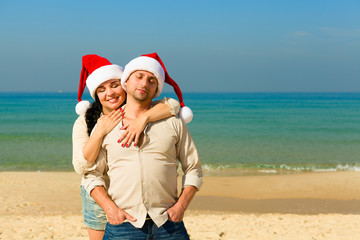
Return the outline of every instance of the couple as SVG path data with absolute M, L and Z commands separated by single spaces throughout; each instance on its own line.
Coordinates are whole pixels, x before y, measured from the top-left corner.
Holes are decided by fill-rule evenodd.
M 156 53 L 136 58 L 129 62 L 124 69 L 97 55 L 84 55 L 76 112 L 80 115 L 73 126 L 73 164 L 76 172 L 82 175 L 81 184 L 84 222 L 88 229 L 90 239 L 150 239 L 190 239 L 182 221 L 185 211 L 196 192 L 200 189 L 202 182 L 202 172 L 196 147 L 184 122 L 191 122 L 192 115 L 191 110 L 183 105 L 181 90 L 168 74 L 164 65 Z M 173 86 L 182 107 L 179 114 L 183 120 L 175 116 L 179 111 L 179 103 L 173 99 L 164 99 L 157 103 L 151 101 L 160 95 L 165 82 Z M 92 105 L 80 99 L 86 85 L 95 101 Z M 180 197 L 177 191 L 177 179 L 179 162 L 184 173 Z

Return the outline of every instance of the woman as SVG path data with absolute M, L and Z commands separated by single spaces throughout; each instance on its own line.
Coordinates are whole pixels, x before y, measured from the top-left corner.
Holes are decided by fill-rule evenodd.
M 87 172 L 96 169 L 96 160 L 99 154 L 103 138 L 123 119 L 124 109 L 119 107 L 123 106 L 126 96 L 126 94 L 121 85 L 120 80 L 122 73 L 122 67 L 112 64 L 106 59 L 96 55 L 87 55 L 83 57 L 83 63 L 78 98 L 79 102 L 76 107 L 76 112 L 80 115 L 74 124 L 73 131 L 73 165 L 76 172 L 82 175 L 82 184 Z M 179 104 L 176 100 L 164 98 L 152 108 L 146 112 L 143 117 L 138 119 L 123 127 L 126 131 L 118 140 L 120 146 L 127 147 L 134 141 L 135 146 L 137 144 L 139 137 L 148 122 L 156 121 L 179 113 Z M 84 222 L 87 228 L 90 239 L 102 239 L 107 221 L 105 213 L 85 190 L 81 185 L 81 193 L 83 205 L 82 213 L 84 218 Z M 95 101 L 92 105 L 85 101 L 81 101 L 81 97 L 85 87 L 85 83 Z

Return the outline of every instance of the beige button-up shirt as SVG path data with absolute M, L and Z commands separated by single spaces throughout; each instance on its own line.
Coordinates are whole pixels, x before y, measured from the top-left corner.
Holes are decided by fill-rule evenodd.
M 73 128 L 72 139 L 73 153 L 72 162 L 75 170 L 78 174 L 82 175 L 90 171 L 94 170 L 100 165 L 101 167 L 106 166 L 106 162 L 100 163 L 99 161 L 95 164 L 90 162 L 86 160 L 83 154 L 82 150 L 84 146 L 89 139 L 85 117 L 86 116 L 82 115 L 77 118 L 74 124 Z M 162 98 L 164 99 L 154 101 L 152 105 L 156 105 L 158 103 L 165 103 L 169 105 L 171 109 L 170 112 L 173 116 L 174 115 L 178 114 L 180 106 L 178 102 L 174 99 L 170 98 Z M 106 183 L 106 188 L 108 187 L 109 181 L 106 173 L 103 178 Z M 82 186 L 88 185 L 83 175 L 81 183 Z M 101 151 L 100 154 L 104 154 Z
M 160 226 L 166 222 L 168 218 L 166 210 L 175 204 L 178 198 L 177 186 L 178 168 L 180 162 L 183 173 L 183 187 L 190 186 L 194 186 L 199 190 L 202 184 L 202 171 L 197 150 L 187 127 L 182 120 L 176 117 L 171 117 L 167 119 L 148 124 L 144 132 L 144 139 L 142 145 L 134 147 L 133 145 L 128 148 L 123 148 L 117 141 L 121 135 L 123 130 L 120 130 L 122 123 L 106 136 L 103 141 L 102 150 L 97 161 L 101 163 L 107 162 L 107 166 L 102 164 L 98 165 L 94 171 L 90 172 L 85 175 L 86 181 L 88 183 L 85 187 L 89 193 L 96 186 L 106 186 L 103 176 L 104 171 L 108 168 L 108 175 L 110 179 L 110 184 L 108 190 L 108 194 L 116 204 L 118 206 L 138 220 L 130 223 L 140 229 L 144 224 L 146 216 L 148 213 L 157 226 Z

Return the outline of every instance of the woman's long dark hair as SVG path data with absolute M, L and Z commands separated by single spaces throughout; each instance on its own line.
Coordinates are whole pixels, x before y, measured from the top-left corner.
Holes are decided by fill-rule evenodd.
M 102 111 L 102 105 L 97 95 L 95 93 L 95 102 L 93 102 L 91 107 L 87 110 L 85 114 L 85 118 L 87 126 L 87 130 L 89 137 L 91 133 L 98 120 L 101 115 Z M 120 107 L 122 107 L 126 102 L 126 92 L 125 94 L 125 99 L 123 103 L 122 103 Z
M 87 126 L 87 130 L 89 137 L 93 129 L 96 124 L 98 119 L 100 116 L 102 112 L 102 106 L 99 99 L 97 95 L 95 93 L 95 102 L 93 102 L 91 107 L 86 111 L 85 118 Z

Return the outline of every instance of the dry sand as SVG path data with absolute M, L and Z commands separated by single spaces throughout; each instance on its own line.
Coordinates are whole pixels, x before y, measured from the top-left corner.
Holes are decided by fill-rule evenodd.
M 204 185 L 193 201 L 184 219 L 187 228 L 192 239 L 257 239 L 265 240 L 270 239 L 333 240 L 360 239 L 360 173 L 354 172 L 334 172 L 332 173 L 315 173 L 284 175 L 264 176 L 204 177 Z M 82 222 L 80 190 L 80 177 L 74 173 L 68 172 L 0 172 L 1 205 L 0 210 L 0 239 L 87 239 L 87 231 Z

